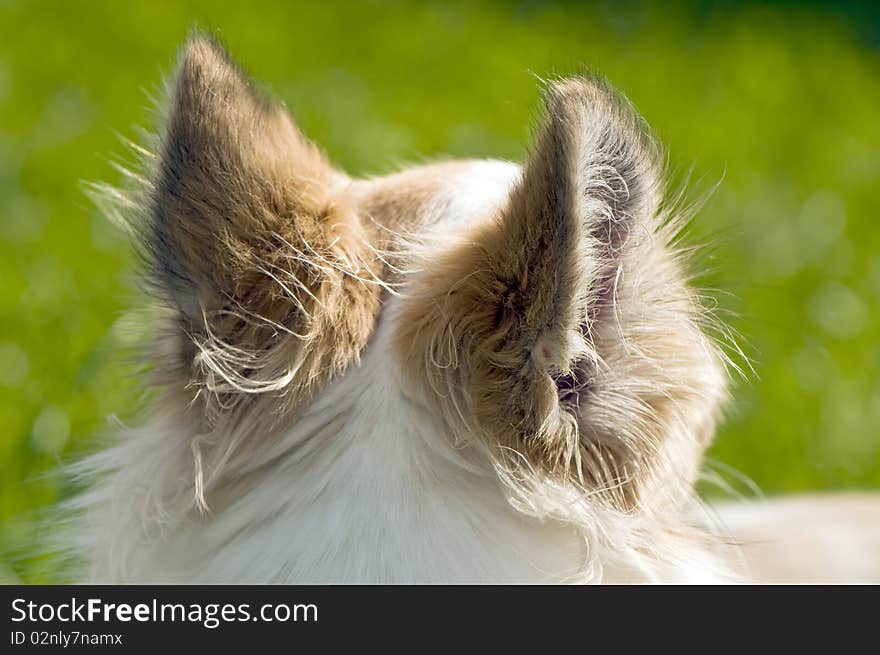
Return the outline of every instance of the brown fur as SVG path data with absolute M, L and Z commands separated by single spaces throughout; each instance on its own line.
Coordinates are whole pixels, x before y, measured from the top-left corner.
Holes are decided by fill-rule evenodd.
M 196 35 L 185 48 L 171 91 L 168 114 L 156 155 L 140 150 L 149 167 L 133 197 L 102 187 L 98 199 L 112 199 L 142 238 L 163 327 L 151 353 L 163 392 L 146 427 L 124 432 L 116 446 L 85 461 L 80 475 L 100 482 L 70 510 L 95 524 L 71 540 L 102 578 L 125 580 L 165 575 L 184 580 L 224 579 L 234 562 L 236 580 L 309 580 L 317 567 L 330 580 L 452 580 L 463 571 L 487 576 L 497 552 L 515 553 L 512 570 L 525 574 L 548 552 L 551 579 L 610 580 L 730 580 L 728 548 L 709 548 L 714 536 L 685 513 L 701 458 L 712 437 L 725 392 L 722 351 L 701 329 L 708 318 L 691 286 L 678 240 L 683 217 L 666 203 L 660 149 L 631 105 L 600 79 L 579 77 L 548 84 L 546 116 L 524 167 L 456 161 L 420 166 L 384 178 L 356 180 L 339 171 L 299 132 L 284 109 L 263 99 L 215 42 Z M 862 526 L 877 520 L 874 503 L 852 498 L 846 502 L 802 501 L 723 509 L 755 573 L 774 578 L 796 577 L 836 547 L 834 579 L 857 553 L 860 576 L 875 576 L 876 536 Z M 807 544 L 797 569 L 791 532 Z M 253 555 L 272 552 L 267 564 L 252 572 Z M 444 438 L 467 446 L 451 453 Z
M 666 504 L 689 492 L 700 456 L 711 436 L 724 384 L 716 349 L 698 328 L 700 312 L 671 243 L 677 227 L 659 204 L 663 193 L 658 148 L 632 107 L 601 80 L 575 78 L 549 86 L 547 118 L 522 175 L 502 211 L 474 219 L 453 242 L 432 248 L 426 263 L 393 235 L 412 237 L 444 216 L 434 197 L 445 181 L 465 165 L 459 161 L 434 164 L 375 180 L 353 180 L 333 168 L 319 150 L 296 129 L 285 110 L 259 97 L 242 73 L 213 41 L 197 35 L 187 45 L 174 82 L 166 127 L 140 206 L 146 209 L 142 230 L 167 327 L 155 351 L 168 406 L 192 427 L 199 500 L 216 470 L 258 434 L 265 440 L 290 422 L 308 399 L 356 362 L 371 336 L 389 282 L 403 289 L 403 312 L 395 342 L 411 379 L 461 439 L 481 439 L 508 475 L 523 467 L 601 495 L 618 511 Z M 403 274 L 396 265 L 422 269 L 421 273 Z
M 149 199 L 151 220 L 149 238 L 156 285 L 175 309 L 182 339 L 176 356 L 178 380 L 201 395 L 212 423 L 208 429 L 224 429 L 244 411 L 277 422 L 309 395 L 355 361 L 369 337 L 378 307 L 379 285 L 369 283 L 379 265 L 366 246 L 365 228 L 343 192 L 347 179 L 331 167 L 320 151 L 297 131 L 285 110 L 260 98 L 220 48 L 202 37 L 189 43 L 176 76 L 168 122 Z M 273 406 L 261 411 L 254 401 L 271 396 Z
M 711 436 L 723 383 L 714 349 L 697 327 L 698 308 L 669 246 L 672 230 L 659 211 L 660 179 L 655 146 L 630 106 L 600 81 L 573 79 L 553 85 L 549 92 L 548 116 L 522 178 L 500 216 L 490 216 L 430 264 L 430 269 L 415 282 L 417 300 L 407 306 L 398 343 L 415 379 L 426 381 L 426 394 L 437 401 L 462 434 L 482 434 L 510 465 L 536 467 L 563 479 L 570 477 L 605 496 L 617 509 L 631 510 L 650 489 L 654 505 L 689 489 L 700 454 Z M 676 470 L 672 461 L 689 461 L 687 470 Z

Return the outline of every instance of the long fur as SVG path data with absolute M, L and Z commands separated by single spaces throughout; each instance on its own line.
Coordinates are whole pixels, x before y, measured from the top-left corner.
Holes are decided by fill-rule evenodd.
M 218 45 L 198 35 L 186 47 L 171 91 L 164 131 L 133 191 L 102 193 L 139 237 L 161 327 L 150 351 L 160 391 L 143 426 L 119 433 L 114 445 L 74 467 L 91 490 L 70 503 L 65 545 L 86 567 L 86 579 L 117 582 L 716 581 L 734 576 L 710 549 L 711 535 L 688 521 L 694 479 L 726 393 L 721 351 L 701 329 L 703 314 L 676 243 L 680 220 L 665 205 L 659 148 L 629 103 L 597 77 L 577 77 L 548 85 L 546 119 L 524 167 L 502 162 L 453 162 L 418 167 L 384 178 L 358 181 L 333 168 L 320 151 L 300 134 L 283 108 L 263 100 Z

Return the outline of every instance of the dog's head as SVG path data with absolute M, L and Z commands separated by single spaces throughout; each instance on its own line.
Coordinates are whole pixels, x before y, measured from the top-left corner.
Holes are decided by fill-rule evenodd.
M 330 385 L 355 372 L 382 327 L 387 366 L 399 370 L 400 393 L 424 406 L 445 428 L 440 438 L 484 447 L 507 483 L 526 489 L 543 481 L 574 489 L 624 512 L 674 501 L 690 487 L 701 455 L 711 437 L 725 386 L 718 351 L 700 328 L 701 310 L 674 244 L 679 225 L 664 207 L 659 149 L 628 102 L 600 80 L 580 76 L 548 85 L 545 117 L 524 166 L 495 162 L 448 162 L 419 167 L 383 178 L 356 181 L 337 169 L 300 133 L 285 110 L 261 97 L 218 46 L 198 36 L 189 42 L 174 82 L 166 124 L 143 199 L 141 228 L 155 286 L 168 322 L 155 356 L 168 397 L 194 436 L 236 434 L 236 444 L 263 443 L 296 423 Z

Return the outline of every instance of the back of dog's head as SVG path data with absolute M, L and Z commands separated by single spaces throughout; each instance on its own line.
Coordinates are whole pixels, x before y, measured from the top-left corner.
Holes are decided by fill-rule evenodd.
M 701 310 L 674 242 L 681 226 L 665 207 L 660 150 L 629 103 L 600 79 L 579 76 L 547 85 L 545 115 L 525 164 L 467 161 L 430 164 L 378 179 L 353 179 L 333 167 L 319 149 L 301 134 L 283 108 L 263 99 L 217 45 L 197 36 L 187 46 L 174 81 L 164 131 L 138 204 L 138 226 L 164 323 L 152 352 L 163 393 L 156 410 L 178 422 L 178 439 L 198 441 L 196 501 L 207 505 L 242 484 L 261 484 L 256 462 L 279 458 L 279 437 L 325 409 L 327 397 L 340 388 L 373 389 L 418 405 L 440 448 L 471 450 L 509 492 L 534 509 L 557 489 L 556 519 L 573 496 L 622 515 L 660 513 L 689 493 L 702 453 L 711 438 L 724 387 L 720 354 L 701 330 Z M 375 401 L 363 421 L 395 422 L 396 403 Z M 311 438 L 332 441 L 335 430 L 324 427 Z M 350 390 L 335 403 L 355 405 Z M 368 356 L 381 365 L 363 365 Z

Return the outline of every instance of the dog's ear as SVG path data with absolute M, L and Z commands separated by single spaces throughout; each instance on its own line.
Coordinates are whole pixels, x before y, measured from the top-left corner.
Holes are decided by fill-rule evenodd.
M 195 36 L 186 45 L 172 87 L 168 114 L 147 203 L 148 227 L 145 237 L 153 280 L 160 296 L 171 309 L 178 338 L 173 353 L 163 352 L 163 365 L 170 358 L 177 365 L 174 373 L 190 387 L 220 399 L 215 408 L 238 406 L 239 400 L 269 391 L 293 401 L 355 360 L 370 334 L 378 299 L 377 287 L 362 283 L 375 265 L 359 217 L 343 196 L 347 178 L 328 163 L 323 154 L 298 131 L 285 109 L 261 96 L 221 47 L 207 37 Z
M 427 266 L 400 327 L 400 345 L 415 370 L 463 433 L 476 431 L 528 468 L 574 477 L 607 494 L 617 507 L 630 508 L 668 460 L 662 453 L 672 438 L 692 469 L 711 426 L 722 383 L 713 349 L 697 327 L 698 310 L 669 245 L 666 223 L 660 215 L 661 183 L 658 149 L 630 104 L 601 81 L 577 78 L 553 84 L 548 90 L 547 117 L 505 209 Z

